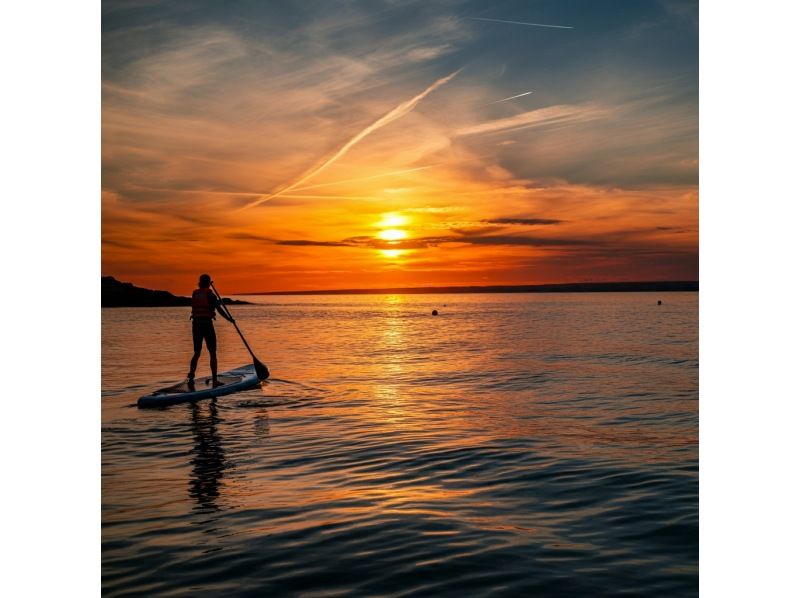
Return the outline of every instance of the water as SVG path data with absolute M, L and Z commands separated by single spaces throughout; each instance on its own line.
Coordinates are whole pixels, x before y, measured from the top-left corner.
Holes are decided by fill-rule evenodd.
M 244 595 L 367 596 L 387 595 L 686 596 L 697 595 L 698 521 L 697 293 L 605 294 L 250 297 L 260 305 L 231 307 L 256 354 L 271 367 L 273 378 L 261 388 L 210 401 L 158 410 L 137 410 L 136 397 L 184 376 L 192 348 L 186 308 L 103 309 L 102 564 L 104 595 Z M 221 372 L 249 361 L 230 324 L 217 323 Z M 208 372 L 204 353 L 198 375 Z

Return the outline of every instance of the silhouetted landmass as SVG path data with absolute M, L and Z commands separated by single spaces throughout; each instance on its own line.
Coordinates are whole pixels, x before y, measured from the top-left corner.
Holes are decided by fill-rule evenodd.
M 699 291 L 699 281 L 652 281 L 650 282 L 610 282 L 588 283 L 549 284 L 537 285 L 506 285 L 484 286 L 387 288 L 381 289 L 353 289 L 302 291 L 280 291 L 253 293 L 247 293 L 254 295 L 334 295 L 357 294 L 444 294 L 467 293 L 575 293 L 598 292 L 656 292 Z
M 166 291 L 147 289 L 135 286 L 131 283 L 118 281 L 112 276 L 101 277 L 101 307 L 183 307 L 192 305 L 189 297 L 176 296 Z M 227 305 L 236 304 L 249 304 L 248 302 L 226 298 L 222 301 Z

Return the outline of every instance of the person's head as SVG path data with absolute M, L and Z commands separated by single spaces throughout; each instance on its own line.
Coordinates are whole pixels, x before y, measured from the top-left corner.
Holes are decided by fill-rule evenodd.
M 206 274 L 201 274 L 198 283 L 200 288 L 208 288 L 211 284 L 212 281 L 210 275 Z

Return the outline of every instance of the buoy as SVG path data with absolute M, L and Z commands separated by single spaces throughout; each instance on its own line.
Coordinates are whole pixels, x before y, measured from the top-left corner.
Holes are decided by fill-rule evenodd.
M 432 312 L 433 317 L 438 315 L 438 312 L 435 308 Z

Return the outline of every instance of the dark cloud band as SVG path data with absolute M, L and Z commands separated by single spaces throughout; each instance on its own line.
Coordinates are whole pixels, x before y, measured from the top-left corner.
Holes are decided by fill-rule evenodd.
M 493 219 L 483 220 L 482 222 L 491 224 L 508 225 L 556 225 L 565 221 L 557 219 L 533 218 L 497 218 Z

